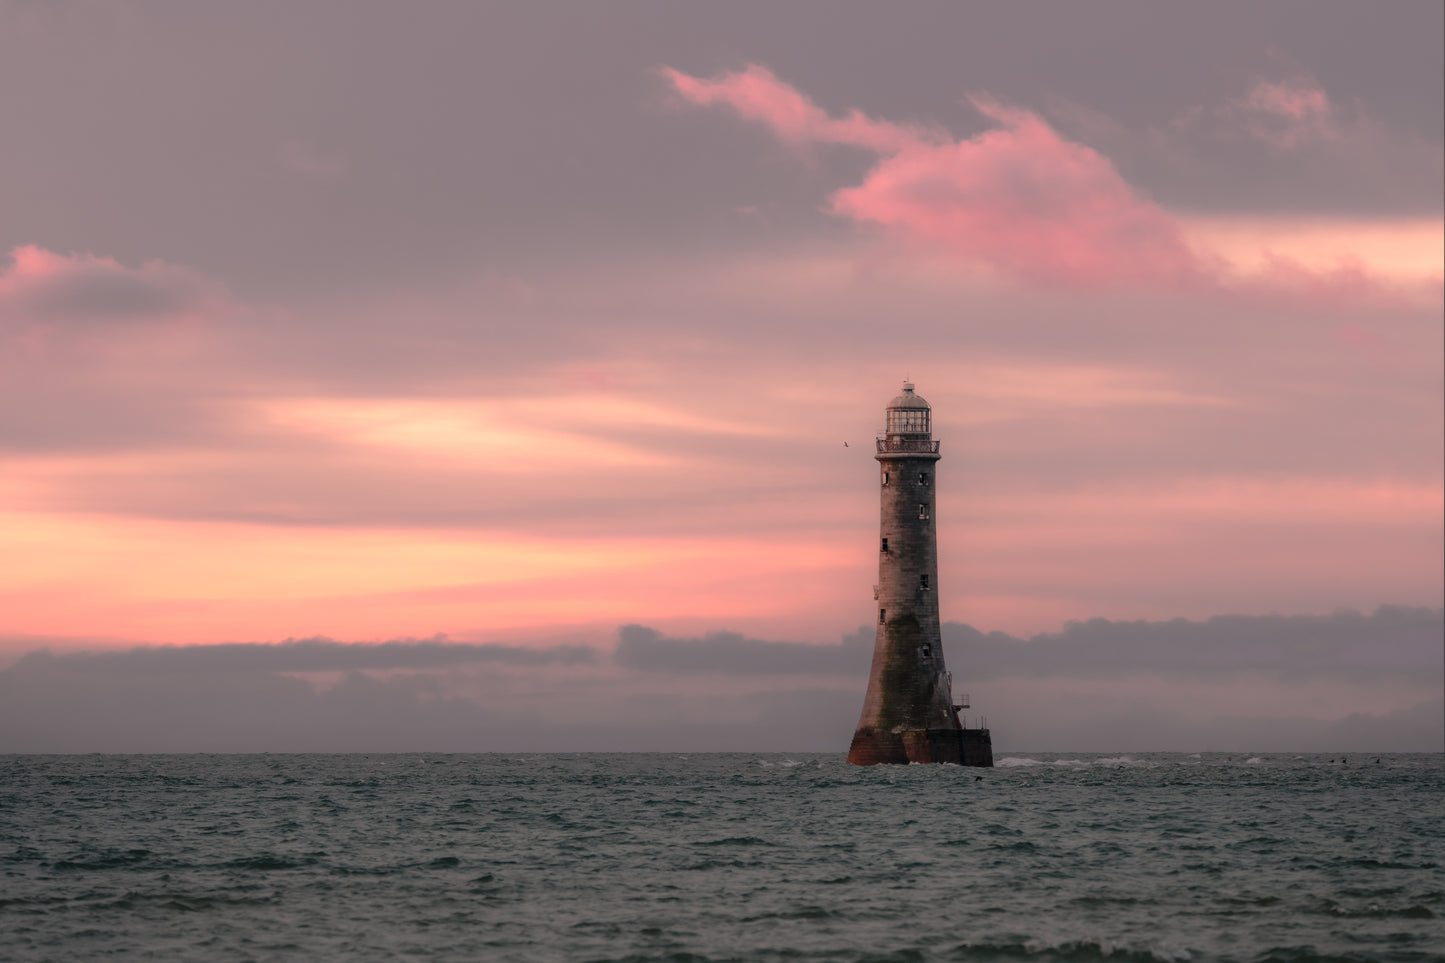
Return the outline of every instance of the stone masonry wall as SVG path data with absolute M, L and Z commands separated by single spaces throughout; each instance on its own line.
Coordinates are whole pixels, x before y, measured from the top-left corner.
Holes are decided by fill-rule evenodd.
M 879 454 L 880 511 L 879 572 L 877 610 L 881 611 L 867 693 L 849 760 L 863 762 L 908 762 L 902 733 L 909 730 L 958 729 L 960 724 L 950 705 L 941 640 L 938 600 L 937 566 L 935 453 L 891 452 Z

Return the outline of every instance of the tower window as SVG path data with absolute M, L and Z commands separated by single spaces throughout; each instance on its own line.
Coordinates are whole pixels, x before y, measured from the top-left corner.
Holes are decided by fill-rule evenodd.
M 925 643 L 922 647 L 922 653 L 925 658 L 931 658 L 931 645 Z
M 926 591 L 929 587 L 929 578 L 927 574 L 920 574 L 920 588 Z
M 918 515 L 919 519 L 928 519 L 930 516 L 928 504 L 924 503 L 919 505 L 919 513 Z
M 929 483 L 929 476 L 927 472 L 923 472 L 919 474 L 919 484 L 922 486 L 927 486 Z
M 888 539 L 885 537 L 881 539 L 881 552 L 885 553 L 889 552 Z
M 879 623 L 883 625 L 886 621 L 886 609 L 880 607 L 879 614 Z
M 883 487 L 887 487 L 889 484 L 889 473 L 885 471 L 882 477 L 882 483 Z

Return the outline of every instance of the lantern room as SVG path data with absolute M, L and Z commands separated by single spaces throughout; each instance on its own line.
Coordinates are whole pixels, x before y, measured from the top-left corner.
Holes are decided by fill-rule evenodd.
M 911 382 L 903 382 L 903 393 L 893 399 L 887 407 L 886 433 L 889 437 L 900 435 L 919 435 L 928 436 L 931 432 L 931 409 L 926 400 L 914 393 L 915 387 Z

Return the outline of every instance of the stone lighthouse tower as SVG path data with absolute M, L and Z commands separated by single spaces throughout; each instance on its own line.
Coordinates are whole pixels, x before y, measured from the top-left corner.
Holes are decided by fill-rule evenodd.
M 888 763 L 930 762 L 993 766 L 989 730 L 964 728 L 951 692 L 951 677 L 944 664 L 938 602 L 935 469 L 940 458 L 939 443 L 931 438 L 931 406 L 905 381 L 902 393 L 888 404 L 885 434 L 876 441 L 881 500 L 876 642 L 864 705 L 848 754 L 848 762 L 861 765 Z

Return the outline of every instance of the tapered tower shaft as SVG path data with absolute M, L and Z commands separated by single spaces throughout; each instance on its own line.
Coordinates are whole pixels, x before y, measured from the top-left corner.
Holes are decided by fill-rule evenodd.
M 931 433 L 931 409 L 907 382 L 902 393 L 888 405 L 886 433 L 877 440 L 875 457 L 879 464 L 880 504 L 879 573 L 876 589 L 877 631 L 867 693 L 847 759 L 856 764 L 939 762 L 992 765 L 991 752 L 967 752 L 963 726 L 954 703 L 942 648 L 938 596 L 935 469 L 941 456 Z

